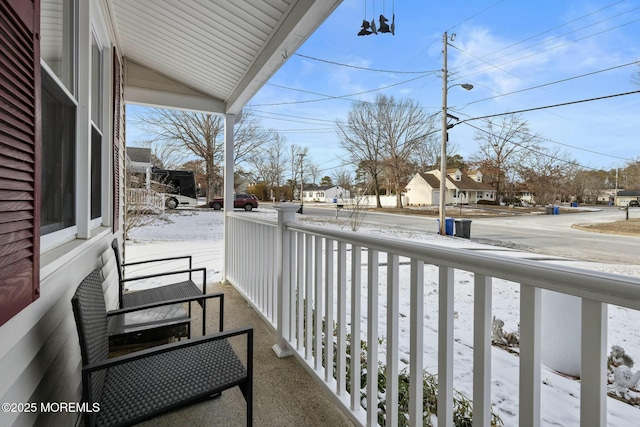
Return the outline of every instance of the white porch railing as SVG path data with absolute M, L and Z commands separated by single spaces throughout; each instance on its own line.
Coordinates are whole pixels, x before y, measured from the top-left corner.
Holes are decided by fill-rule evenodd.
M 165 205 L 164 195 L 163 195 L 151 190 L 143 188 L 127 188 L 127 206 L 129 210 L 150 211 L 163 214 Z
M 284 204 L 278 207 L 278 222 L 268 222 L 240 214 L 228 213 L 227 278 L 275 328 L 279 339 L 274 348 L 281 355 L 293 354 L 325 387 L 355 423 L 362 425 L 378 425 L 378 381 L 368 381 L 366 387 L 366 410 L 362 407 L 359 393 L 347 393 L 346 372 L 361 372 L 361 357 L 347 357 L 347 333 L 351 349 L 359 349 L 361 339 L 367 343 L 366 372 L 377 372 L 380 352 L 379 335 L 386 336 L 385 360 L 379 360 L 387 366 L 386 401 L 386 426 L 398 426 L 399 318 L 399 280 L 401 269 L 410 269 L 410 294 L 409 368 L 410 382 L 409 424 L 422 426 L 423 406 L 423 383 L 424 289 L 425 267 L 438 270 L 438 349 L 437 353 L 438 401 L 438 425 L 453 426 L 454 322 L 454 272 L 462 270 L 474 275 L 473 404 L 474 426 L 489 426 L 491 417 L 491 344 L 492 278 L 520 283 L 519 426 L 539 426 L 541 421 L 541 290 L 550 290 L 579 297 L 582 301 L 580 414 L 581 426 L 606 425 L 607 303 L 640 310 L 640 280 L 628 277 L 432 245 L 408 242 L 306 225 L 294 221 L 297 205 Z M 351 375 L 350 390 L 361 390 L 359 375 Z M 378 284 L 386 282 L 386 293 L 379 302 Z

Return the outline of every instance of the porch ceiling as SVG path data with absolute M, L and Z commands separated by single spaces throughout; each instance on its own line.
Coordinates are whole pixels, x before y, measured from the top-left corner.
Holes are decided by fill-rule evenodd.
M 129 102 L 223 113 L 236 114 L 291 55 L 343 0 L 260 0 L 242 1 L 220 0 L 135 0 L 111 0 L 120 52 L 125 58 L 125 101 Z

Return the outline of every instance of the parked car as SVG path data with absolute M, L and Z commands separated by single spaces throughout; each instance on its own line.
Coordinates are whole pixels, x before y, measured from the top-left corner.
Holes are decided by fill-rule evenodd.
M 628 204 L 629 207 L 639 207 L 640 205 L 640 201 L 636 200 L 630 200 Z
M 234 198 L 234 208 L 239 209 L 243 209 L 246 211 L 250 211 L 253 209 L 258 208 L 258 199 L 254 195 L 246 194 L 236 194 Z M 209 206 L 215 210 L 221 210 L 224 206 L 224 198 L 214 198 L 209 202 Z

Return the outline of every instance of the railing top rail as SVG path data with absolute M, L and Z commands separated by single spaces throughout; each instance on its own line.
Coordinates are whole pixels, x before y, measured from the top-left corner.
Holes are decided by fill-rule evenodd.
M 288 230 L 316 235 L 322 237 L 361 246 L 367 248 L 423 261 L 430 264 L 442 265 L 541 288 L 640 310 L 640 279 L 616 274 L 598 272 L 575 267 L 555 265 L 544 261 L 537 261 L 496 255 L 420 242 L 421 243 L 379 236 L 364 235 L 350 231 L 328 229 L 296 222 L 287 222 L 285 225 Z
M 233 218 L 238 219 L 249 222 L 257 223 L 271 227 L 277 227 L 277 220 L 258 216 L 253 216 L 249 213 L 244 214 L 240 213 L 229 212 L 227 215 Z

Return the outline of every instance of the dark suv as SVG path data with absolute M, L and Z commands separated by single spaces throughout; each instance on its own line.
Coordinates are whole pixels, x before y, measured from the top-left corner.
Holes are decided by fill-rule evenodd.
M 234 200 L 234 208 L 241 208 L 246 211 L 250 211 L 255 208 L 258 208 L 258 199 L 254 195 L 246 194 L 236 194 Z M 224 204 L 224 198 L 213 198 L 209 203 L 209 207 L 211 207 L 215 210 L 219 210 L 223 208 Z
M 640 202 L 637 200 L 630 200 L 628 204 L 629 207 L 638 207 L 640 206 Z

